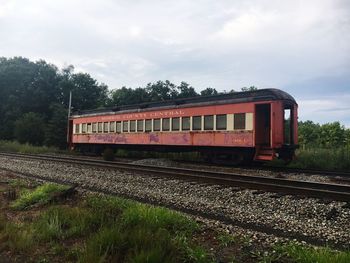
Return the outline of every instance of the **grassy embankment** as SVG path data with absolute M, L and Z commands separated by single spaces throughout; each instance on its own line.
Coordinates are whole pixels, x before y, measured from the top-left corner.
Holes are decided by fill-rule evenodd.
M 149 206 L 115 197 L 88 196 L 75 201 L 72 205 L 66 202 L 53 204 L 49 201 L 53 195 L 68 188 L 67 187 L 54 184 L 45 184 L 32 190 L 22 189 L 20 196 L 9 205 L 10 212 L 17 214 L 15 222 L 3 215 L 0 219 L 0 251 L 9 251 L 15 255 L 36 260 L 45 260 L 49 258 L 55 262 L 156 262 L 209 261 L 209 256 L 202 247 L 190 243 L 193 233 L 198 230 L 198 225 L 180 214 L 163 208 Z M 15 184 L 17 188 L 21 184 Z
M 6 256 L 18 261 L 33 262 L 216 262 L 219 254 L 222 262 L 291 262 L 350 262 L 350 253 L 344 252 L 336 252 L 326 248 L 318 249 L 295 244 L 281 245 L 265 250 L 259 250 L 259 246 L 253 246 L 249 238 L 234 236 L 204 229 L 196 222 L 176 212 L 166 209 L 142 204 L 121 198 L 95 195 L 82 196 L 77 194 L 67 199 L 60 199 L 53 202 L 52 198 L 66 190 L 66 186 L 51 184 L 46 184 L 34 187 L 28 187 L 27 183 L 12 179 L 9 183 L 0 183 L 0 208 L 2 212 L 0 218 L 0 260 Z M 9 195 L 9 190 L 16 191 L 20 193 L 15 200 L 10 201 L 4 197 Z

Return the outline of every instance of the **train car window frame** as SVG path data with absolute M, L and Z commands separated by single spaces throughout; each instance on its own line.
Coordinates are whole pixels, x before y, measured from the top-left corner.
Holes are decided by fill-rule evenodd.
M 152 119 L 146 119 L 145 122 L 145 132 L 152 132 Z
M 116 124 L 116 133 L 121 133 L 122 131 L 122 122 L 121 121 L 117 121 Z
M 143 132 L 144 130 L 144 120 L 143 119 L 141 120 L 137 120 L 137 132 Z
M 161 122 L 160 119 L 153 119 L 153 131 L 160 131 L 161 126 Z
M 184 131 L 189 131 L 191 128 L 191 118 L 189 117 L 182 117 L 181 120 L 181 130 Z
M 96 133 L 97 131 L 97 123 L 92 123 L 92 133 Z
M 122 123 L 123 128 L 122 131 L 123 129 L 123 133 L 125 133 L 129 132 L 129 121 L 123 121 L 123 125 Z
M 116 122 L 110 122 L 109 125 L 109 132 L 113 132 L 114 134 L 116 126 Z
M 87 131 L 87 123 L 83 123 L 82 126 L 82 133 L 86 133 Z
M 193 116 L 192 119 L 192 130 L 199 131 L 203 130 L 202 129 L 202 116 Z
M 80 128 L 80 124 L 75 124 L 75 134 L 79 134 L 80 133 L 80 129 L 78 128 Z
M 216 130 L 227 130 L 227 114 L 218 114 L 220 115 L 216 115 Z
M 205 115 L 204 118 L 204 130 L 214 130 L 214 115 Z
M 103 123 L 102 122 L 98 122 L 98 133 L 102 133 L 103 131 Z
M 129 128 L 129 132 L 136 132 L 136 120 L 130 120 Z
M 103 133 L 108 133 L 109 123 L 110 122 L 103 122 Z
M 174 131 L 180 131 L 180 117 L 173 117 L 171 121 L 171 130 Z
M 88 123 L 87 126 L 87 133 L 92 133 L 92 123 Z
M 170 131 L 170 118 L 163 118 L 162 121 L 162 131 Z
M 246 113 L 235 113 L 234 116 L 234 130 L 245 130 L 246 126 Z

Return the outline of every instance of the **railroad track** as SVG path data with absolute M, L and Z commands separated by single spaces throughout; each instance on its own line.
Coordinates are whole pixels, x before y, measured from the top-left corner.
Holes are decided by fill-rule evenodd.
M 185 179 L 183 180 L 199 181 L 206 183 L 260 190 L 285 194 L 296 195 L 349 202 L 350 200 L 350 186 L 346 185 L 325 183 L 311 182 L 292 180 L 281 178 L 276 178 L 220 172 L 198 170 L 181 168 L 167 167 L 162 167 L 147 165 L 134 164 L 119 162 L 109 162 L 101 160 L 95 160 L 72 157 L 45 155 L 38 155 L 11 153 L 0 153 L 0 156 L 12 157 L 17 158 L 41 160 L 59 162 L 70 164 L 88 165 L 103 168 L 123 170 L 156 176 Z
M 315 174 L 324 175 L 335 177 L 339 176 L 340 177 L 349 177 L 350 179 L 350 172 L 344 171 L 323 170 L 315 169 L 298 168 L 282 167 L 266 166 L 262 166 L 264 167 L 258 167 L 258 169 L 262 169 L 276 172 L 295 173 L 311 174 Z

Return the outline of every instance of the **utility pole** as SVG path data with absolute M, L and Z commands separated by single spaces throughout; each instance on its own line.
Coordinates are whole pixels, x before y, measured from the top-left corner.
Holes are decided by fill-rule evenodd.
M 70 91 L 69 96 L 68 114 L 67 119 L 67 143 L 70 143 L 70 130 L 74 128 L 72 127 L 70 127 L 70 123 L 71 109 L 72 93 L 72 91 Z

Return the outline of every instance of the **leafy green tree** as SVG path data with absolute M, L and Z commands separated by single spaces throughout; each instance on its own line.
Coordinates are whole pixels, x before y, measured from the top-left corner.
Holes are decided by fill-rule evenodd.
M 0 139 L 5 139 L 10 140 L 15 138 L 15 120 L 22 120 L 23 115 L 30 112 L 39 114 L 41 117 L 46 129 L 50 130 L 49 126 L 58 121 L 58 117 L 54 115 L 57 108 L 50 106 L 54 104 L 60 105 L 64 108 L 68 107 L 69 92 L 73 91 L 73 106 L 76 110 L 83 109 L 91 109 L 105 106 L 110 102 L 108 88 L 105 84 L 100 84 L 88 74 L 80 73 L 74 74 L 74 66 L 69 66 L 60 71 L 53 65 L 41 60 L 34 62 L 22 57 L 16 57 L 12 58 L 0 58 L 0 121 L 1 125 L 0 134 Z M 57 140 L 46 139 L 46 142 L 51 144 L 56 141 L 58 146 L 63 145 Z M 41 139 L 36 141 L 44 142 L 44 135 Z M 22 137 L 17 130 L 18 136 Z
M 258 88 L 254 86 L 249 86 L 251 87 L 245 87 L 241 88 L 241 91 L 253 91 L 258 90 Z
M 15 129 L 14 131 L 16 139 L 21 143 L 28 143 L 34 145 L 42 145 L 43 141 L 44 141 L 45 129 L 45 123 L 43 117 L 36 113 L 31 112 L 27 113 L 26 113 L 20 118 L 15 122 Z
M 323 147 L 332 148 L 336 148 L 344 145 L 345 137 L 345 127 L 343 126 L 338 122 L 335 122 L 331 123 L 323 124 L 320 129 L 320 143 Z
M 145 89 L 141 88 L 134 89 L 123 87 L 121 89 L 117 89 L 112 91 L 111 93 L 112 101 L 112 105 L 118 106 L 132 104 L 136 104 L 146 102 L 150 100 L 148 94 Z
M 186 98 L 198 96 L 198 94 L 193 87 L 189 85 L 189 84 L 185 82 L 181 82 L 180 86 L 178 86 L 176 87 L 178 91 L 176 95 L 175 94 L 175 98 Z M 174 95 L 173 96 L 174 98 Z
M 46 126 L 45 133 L 45 145 L 52 146 L 56 146 L 62 149 L 66 147 L 67 143 L 66 139 L 67 137 L 67 117 L 68 111 L 63 105 L 55 103 L 50 105 L 51 116 Z
M 34 79 L 35 71 L 36 71 L 34 63 L 25 58 L 20 57 L 16 57 L 9 59 L 2 57 L 0 59 L 0 121 L 1 125 L 0 134 L 0 139 L 13 139 L 14 122 L 22 115 L 23 101 L 24 96 L 22 95 L 24 90 L 31 84 Z
M 218 93 L 216 89 L 215 88 L 207 87 L 207 88 L 201 91 L 200 94 L 202 96 L 217 95 Z
M 319 143 L 320 131 L 320 125 L 315 123 L 311 121 L 306 121 L 304 122 L 299 122 L 298 126 L 299 144 L 304 148 L 308 147 L 309 146 L 315 146 Z
M 176 85 L 172 83 L 168 80 L 164 81 L 166 82 L 160 81 L 159 81 L 155 83 L 148 83 L 146 87 L 146 91 L 149 95 L 150 101 L 163 101 L 178 97 L 178 92 L 176 88 Z

